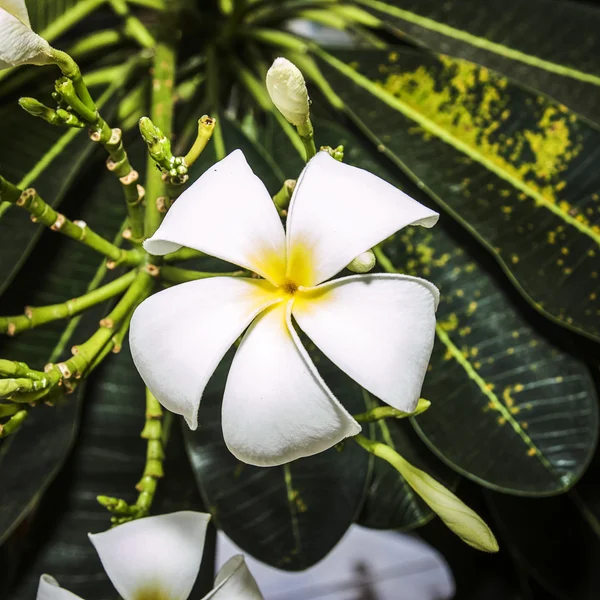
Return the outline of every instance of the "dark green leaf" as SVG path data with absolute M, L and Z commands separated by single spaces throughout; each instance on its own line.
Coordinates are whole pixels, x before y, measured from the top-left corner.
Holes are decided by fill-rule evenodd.
M 477 0 L 464 0 L 449 2 L 434 0 L 383 0 L 358 0 L 393 28 L 400 31 L 402 38 L 406 34 L 433 50 L 471 60 L 506 74 L 563 102 L 572 109 L 600 122 L 600 109 L 597 99 L 600 88 L 600 41 L 597 34 L 600 23 L 600 11 L 596 8 L 571 3 L 542 0 L 530 0 L 524 4 L 518 0 L 481 2 Z
M 16 600 L 29 600 L 34 597 L 41 573 L 51 573 L 62 586 L 88 600 L 113 600 L 116 594 L 87 535 L 109 529 L 111 515 L 95 501 L 98 494 L 120 497 L 132 504 L 136 498 L 135 484 L 142 474 L 146 449 L 145 443 L 139 436 L 144 424 L 144 387 L 132 362 L 128 346 L 118 355 L 111 355 L 89 382 L 85 396 L 86 407 L 82 425 L 82 431 L 69 462 L 42 502 L 30 539 L 30 553 L 23 558 L 24 567 L 10 597 Z M 166 453 L 165 478 L 159 482 L 159 491 L 151 512 L 158 514 L 186 509 L 201 510 L 201 505 L 177 425 L 175 422 Z
M 557 493 L 571 486 L 583 473 L 593 454 L 597 440 L 598 412 L 595 387 L 585 365 L 552 345 L 530 325 L 500 286 L 483 268 L 476 253 L 462 246 L 446 231 L 443 219 L 432 231 L 415 226 L 402 230 L 384 248 L 400 271 L 432 280 L 441 290 L 436 343 L 422 395 L 433 403 L 431 408 L 413 421 L 416 429 L 431 448 L 452 467 L 483 485 L 511 493 L 539 495 Z M 344 143 L 346 161 L 397 182 L 360 144 L 358 139 L 340 127 L 331 128 L 316 120 L 316 130 L 331 144 Z
M 534 579 L 545 588 L 547 595 L 542 597 L 560 600 L 596 600 L 600 585 L 600 574 L 596 566 L 600 558 L 600 540 L 589 527 L 567 495 L 549 499 L 532 499 L 515 498 L 487 492 L 486 496 L 495 526 L 504 547 L 512 554 L 515 561 Z
M 340 52 L 323 63 L 325 75 L 346 104 L 351 118 L 394 163 L 486 246 L 521 291 L 537 310 L 563 325 L 598 340 L 600 336 L 600 279 L 598 265 L 600 234 L 600 170 L 592 168 L 600 159 L 600 132 L 563 107 L 531 93 L 488 70 L 467 62 L 400 48 L 393 52 L 370 51 Z

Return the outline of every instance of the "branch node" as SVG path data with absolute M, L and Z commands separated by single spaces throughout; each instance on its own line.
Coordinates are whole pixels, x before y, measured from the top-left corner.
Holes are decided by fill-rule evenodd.
M 116 146 L 117 145 L 121 142 L 122 138 L 122 132 L 120 128 L 113 128 L 111 131 L 111 136 L 108 142 L 108 144 L 114 145 Z
M 13 323 L 9 323 L 7 328 L 7 332 L 8 336 L 14 336 L 16 332 L 16 325 Z
M 64 379 L 68 379 L 72 376 L 72 372 L 66 364 L 66 363 L 61 362 L 56 365 Z
M 51 228 L 54 231 L 59 231 L 65 223 L 66 219 L 64 215 L 60 213 L 57 213 L 57 217 Z
M 147 273 L 153 277 L 157 278 L 160 274 L 160 268 L 157 266 L 152 264 L 149 264 L 145 265 L 144 269 Z
M 128 173 L 128 174 L 120 178 L 119 177 L 120 182 L 124 185 L 128 185 L 132 184 L 138 180 L 139 176 L 138 172 L 133 169 Z
M 132 236 L 132 233 L 131 228 L 127 227 L 122 233 L 122 237 L 127 240 L 131 240 Z
M 115 324 L 112 318 L 104 318 L 100 320 L 99 325 L 102 327 L 109 329 L 113 329 Z

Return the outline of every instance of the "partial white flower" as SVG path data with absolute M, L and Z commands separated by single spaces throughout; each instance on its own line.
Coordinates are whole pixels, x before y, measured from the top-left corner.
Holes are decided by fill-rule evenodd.
M 23 64 L 31 64 L 42 65 L 51 62 L 51 47 L 46 40 L 32 31 L 25 0 L 0 0 L 0 69 L 17 66 Z
M 185 417 L 189 427 L 196 430 L 200 400 L 208 380 L 231 345 L 245 331 L 228 376 L 223 400 L 222 419 L 224 439 L 232 454 L 246 463 L 262 466 L 278 465 L 322 451 L 359 432 L 360 426 L 333 395 L 320 376 L 295 331 L 292 317 L 323 353 L 362 386 L 393 407 L 409 413 L 416 407 L 433 344 L 438 291 L 433 284 L 415 277 L 387 274 L 355 275 L 325 283 L 355 258 L 407 225 L 433 226 L 439 215 L 371 173 L 336 161 L 323 151 L 316 155 L 301 174 L 290 204 L 286 234 L 267 189 L 253 173 L 239 149 L 209 169 L 175 202 L 155 235 L 144 243 L 150 254 L 165 255 L 185 245 L 248 269 L 265 279 L 222 277 L 194 281 L 169 288 L 147 299 L 137 309 L 131 322 L 130 343 L 134 361 L 148 388 L 166 408 Z
M 309 97 L 303 74 L 291 61 L 281 57 L 275 60 L 266 75 L 266 86 L 272 101 L 287 121 L 296 126 L 304 125 L 309 117 Z
M 112 583 L 123 600 L 141 600 L 148 598 L 159 600 L 186 600 L 191 592 L 200 568 L 207 526 L 211 515 L 189 511 L 181 512 L 140 519 L 119 526 L 102 533 L 89 536 Z M 213 590 L 203 600 L 264 600 L 241 554 L 229 560 L 217 574 Z M 41 575 L 36 600 L 81 600 L 78 596 L 60 587 L 57 581 L 49 575 Z

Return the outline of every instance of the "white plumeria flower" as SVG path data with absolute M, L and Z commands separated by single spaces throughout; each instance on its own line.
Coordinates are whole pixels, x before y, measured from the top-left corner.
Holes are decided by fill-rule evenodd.
M 0 69 L 26 64 L 44 65 L 52 62 L 51 54 L 53 50 L 46 40 L 32 31 L 27 8 L 24 0 L 0 0 Z
M 407 225 L 433 226 L 439 215 L 369 172 L 340 163 L 322 151 L 309 162 L 300 177 L 290 204 L 286 234 L 267 189 L 252 171 L 238 149 L 201 176 L 173 205 L 159 229 L 143 246 L 153 255 L 165 255 L 185 245 L 250 270 L 265 279 L 218 277 L 184 283 L 155 294 L 138 306 L 131 322 L 130 343 L 134 362 L 148 388 L 167 409 L 184 416 L 191 429 L 196 429 L 199 405 L 204 388 L 221 359 L 238 337 L 248 328 L 233 360 L 225 388 L 222 411 L 223 436 L 230 451 L 241 461 L 258 466 L 278 465 L 322 451 L 361 431 L 361 427 L 335 398 L 313 365 L 292 324 L 292 318 L 324 354 L 368 391 L 395 408 L 409 412 L 416 407 L 433 344 L 438 291 L 432 283 L 414 277 L 390 274 L 355 275 L 324 283 L 357 256 Z
M 187 600 L 200 570 L 207 527 L 211 515 L 189 511 L 182 511 L 170 514 L 144 518 L 121 525 L 102 533 L 89 536 L 112 583 L 123 600 Z M 238 555 L 231 558 L 217 574 L 213 590 L 202 600 L 264 600 L 255 581 L 246 566 L 243 556 Z M 60 586 L 54 578 L 48 575 L 41 575 L 36 600 L 81 600 L 78 596 Z

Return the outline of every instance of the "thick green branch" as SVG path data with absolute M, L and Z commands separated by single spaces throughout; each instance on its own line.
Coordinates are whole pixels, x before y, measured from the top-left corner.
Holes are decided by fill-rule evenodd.
M 151 111 L 151 120 L 164 134 L 169 140 L 171 136 L 173 115 L 173 84 L 175 76 L 175 63 L 176 59 L 175 52 L 172 46 L 162 41 L 156 44 L 153 72 Z M 146 189 L 148 196 L 145 213 L 144 226 L 144 237 L 150 237 L 156 231 L 162 219 L 162 215 L 157 206 L 157 198 L 167 196 L 166 183 L 162 178 L 161 172 L 156 168 L 153 159 L 149 156 L 147 166 L 147 174 Z
M 136 276 L 136 271 L 131 271 L 107 284 L 81 296 L 59 304 L 37 307 L 26 307 L 23 315 L 0 317 L 0 333 L 6 333 L 13 335 L 49 322 L 70 317 L 82 312 L 95 305 L 124 292 L 134 280 Z
M 18 188 L 0 176 L 0 200 L 9 202 L 20 206 L 29 212 L 33 222 L 42 224 L 90 247 L 114 262 L 114 266 L 122 264 L 129 265 L 138 265 L 141 260 L 140 254 L 134 251 L 123 250 L 90 229 L 84 221 L 71 221 L 56 211 L 41 198 L 33 187 L 22 191 Z
M 168 439 L 172 418 L 172 414 L 168 412 L 164 414 L 160 404 L 148 389 L 146 389 L 146 418 L 144 428 L 141 434 L 142 438 L 147 440 L 147 445 L 145 465 L 141 479 L 136 485 L 139 494 L 135 504 L 129 505 L 124 499 L 104 496 L 97 497 L 98 502 L 113 514 L 111 521 L 115 526 L 139 518 L 143 518 L 149 514 L 155 495 L 159 479 L 164 475 L 163 465 L 165 454 L 165 449 Z
M 199 251 L 185 247 L 183 247 L 178 250 L 164 256 L 163 261 L 167 263 L 172 263 L 181 262 L 194 259 L 199 258 L 205 257 L 207 255 Z
M 167 265 L 160 266 L 160 277 L 169 283 L 176 284 L 207 278 L 227 276 L 230 277 L 247 277 L 251 274 L 247 271 L 242 270 L 231 272 L 204 272 L 185 269 Z
M 154 278 L 144 269 L 137 272 L 135 279 L 126 292 L 113 309 L 105 318 L 100 321 L 100 327 L 85 343 L 72 347 L 73 357 L 56 365 L 65 379 L 76 378 L 81 378 L 94 363 L 118 330 L 120 325 L 127 319 L 138 304 L 149 295 L 154 284 Z

